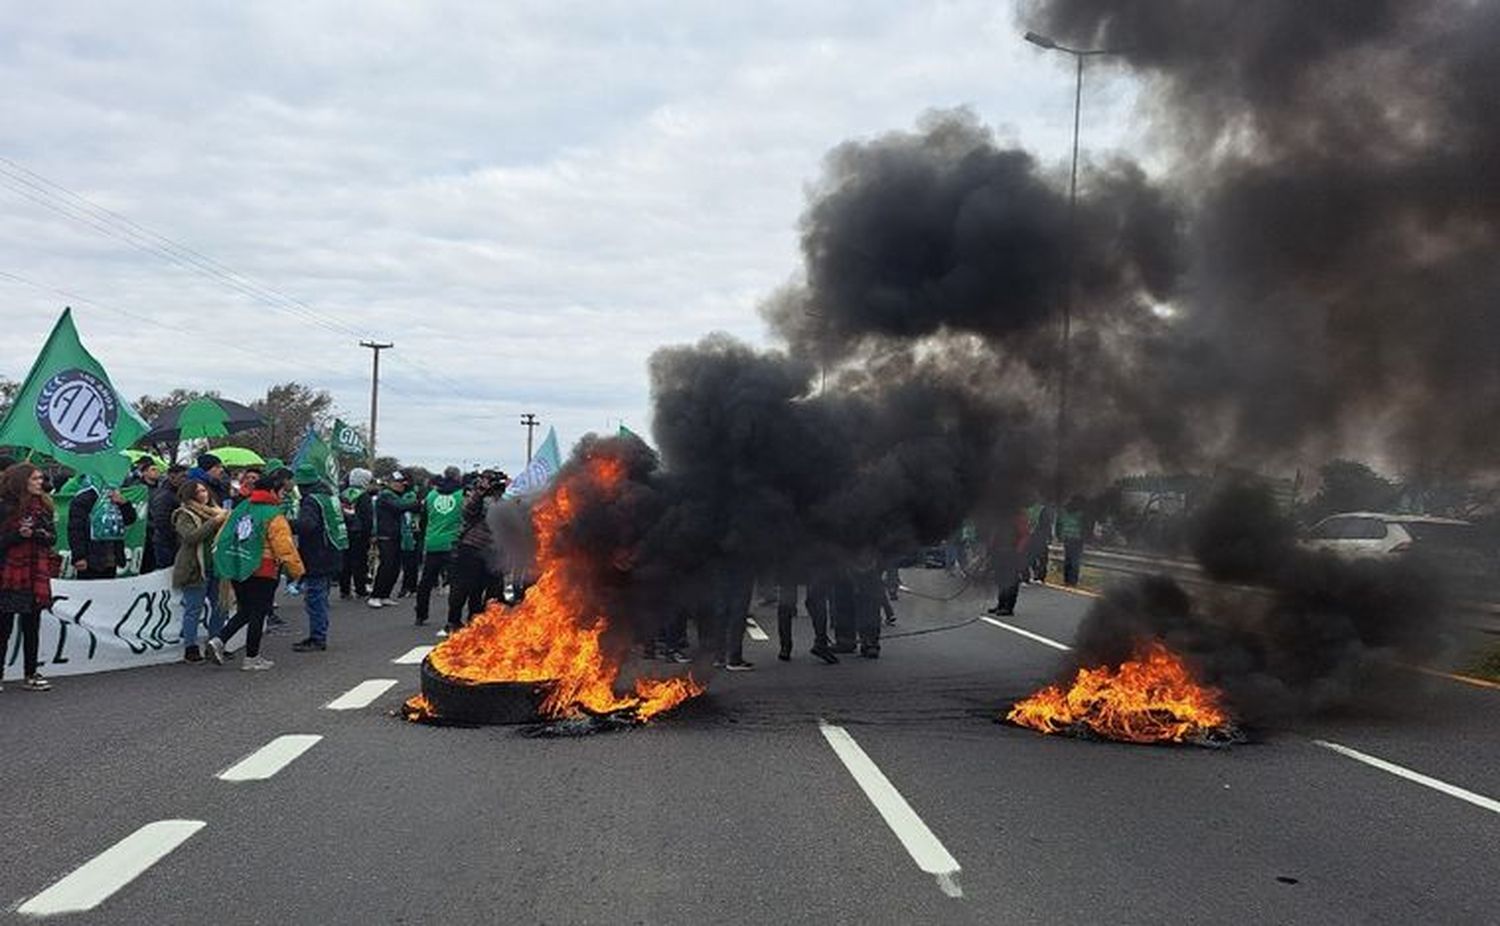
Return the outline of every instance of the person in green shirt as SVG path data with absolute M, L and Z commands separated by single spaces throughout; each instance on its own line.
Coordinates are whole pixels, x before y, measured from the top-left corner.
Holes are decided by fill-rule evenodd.
M 425 556 L 417 589 L 415 624 L 426 625 L 430 614 L 430 599 L 439 576 L 449 566 L 462 524 L 463 490 L 460 469 L 451 465 L 433 481 L 423 504 L 425 527 L 423 535 L 423 552 Z
M 1064 583 L 1071 587 L 1078 585 L 1087 524 L 1085 501 L 1081 496 L 1075 495 L 1068 502 L 1059 515 L 1057 523 L 1057 530 L 1064 549 Z

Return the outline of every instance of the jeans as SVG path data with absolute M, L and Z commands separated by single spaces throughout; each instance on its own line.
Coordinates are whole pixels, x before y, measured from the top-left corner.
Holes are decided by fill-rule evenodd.
M 329 598 L 332 579 L 330 576 L 306 576 L 302 581 L 301 586 L 309 628 L 308 638 L 326 643 L 329 623 Z
M 15 619 L 20 621 L 21 629 L 24 673 L 27 678 L 37 674 L 39 662 L 40 610 L 33 610 L 25 612 L 0 613 L 0 677 L 3 677 L 3 670 L 8 658 L 6 652 Z
M 753 574 L 736 565 L 722 565 L 714 580 L 714 618 L 721 638 L 714 654 L 728 663 L 743 663 L 743 640 L 753 594 L 754 578 Z
M 184 645 L 193 646 L 197 644 L 199 628 L 209 596 L 210 586 L 205 583 L 181 588 L 181 602 L 183 610 L 181 629 L 181 641 Z M 210 635 L 216 635 L 222 628 L 224 616 L 216 606 L 209 609 L 208 631 Z
M 1078 585 L 1079 579 L 1084 542 L 1083 538 L 1071 538 L 1063 540 L 1064 550 L 1064 583 L 1070 587 Z
M 416 593 L 415 621 L 419 624 L 425 624 L 429 617 L 431 596 L 440 572 L 444 569 L 453 554 L 448 551 L 428 551 L 425 556 Z
M 219 632 L 213 635 L 223 641 L 229 640 L 243 627 L 246 631 L 245 656 L 251 658 L 258 657 L 265 618 L 270 614 L 279 578 L 252 577 L 233 583 L 239 606 L 235 614 Z

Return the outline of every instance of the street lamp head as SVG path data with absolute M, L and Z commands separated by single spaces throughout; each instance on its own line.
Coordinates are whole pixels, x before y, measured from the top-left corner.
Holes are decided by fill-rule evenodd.
M 1044 49 L 1054 49 L 1058 47 L 1056 42 L 1052 39 L 1046 36 L 1031 31 L 1027 31 L 1024 36 L 1025 40 Z

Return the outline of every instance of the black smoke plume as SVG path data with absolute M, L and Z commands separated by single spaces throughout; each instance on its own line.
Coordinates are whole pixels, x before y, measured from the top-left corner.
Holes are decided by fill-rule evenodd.
M 1168 577 L 1153 577 L 1110 591 L 1090 610 L 1077 634 L 1067 676 L 1078 666 L 1114 665 L 1130 657 L 1139 640 L 1159 639 L 1189 660 L 1200 680 L 1223 690 L 1238 719 L 1256 725 L 1364 702 L 1374 691 L 1398 692 L 1391 679 L 1398 666 L 1416 664 L 1437 654 L 1444 645 L 1446 603 L 1438 567 L 1422 560 L 1351 560 L 1298 546 L 1294 527 L 1263 486 L 1243 482 L 1226 485 L 1196 517 L 1191 542 L 1206 575 L 1222 586 L 1194 596 Z
M 1071 221 L 1064 171 L 1001 144 L 966 110 L 930 113 L 912 130 L 839 146 L 829 156 L 801 221 L 802 269 L 762 309 L 785 349 L 759 350 L 718 335 L 659 351 L 650 361 L 657 460 L 631 467 L 643 521 L 584 536 L 601 550 L 629 540 L 634 581 L 649 591 L 628 611 L 658 615 L 703 591 L 727 567 L 755 572 L 854 568 L 948 535 L 967 517 L 999 519 L 1050 486 L 1062 306 L 1072 305 L 1071 387 L 1075 400 L 1061 459 L 1069 491 L 1099 486 L 1127 466 L 1206 470 L 1225 463 L 1252 470 L 1344 452 L 1373 453 L 1409 471 L 1458 476 L 1493 468 L 1500 447 L 1493 411 L 1500 403 L 1500 170 L 1500 3 L 1400 0 L 1170 0 L 1130 3 L 1055 0 L 1027 7 L 1022 25 L 1071 45 L 1119 52 L 1090 62 L 1089 79 L 1122 67 L 1141 80 L 1153 138 L 1153 172 L 1120 157 L 1086 160 Z M 1195 600 L 1163 579 L 1109 597 L 1088 620 L 1079 643 L 1086 656 L 1119 655 L 1130 637 L 1159 636 L 1182 648 L 1251 713 L 1273 717 L 1337 702 L 1375 658 L 1417 658 L 1426 644 L 1411 628 L 1440 608 L 1420 574 L 1340 562 L 1298 550 L 1280 517 L 1231 497 L 1201 522 L 1197 553 L 1211 577 L 1264 591 Z M 605 440 L 579 452 L 615 452 Z

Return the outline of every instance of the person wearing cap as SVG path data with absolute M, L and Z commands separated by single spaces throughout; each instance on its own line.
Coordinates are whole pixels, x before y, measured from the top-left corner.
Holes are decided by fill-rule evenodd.
M 391 597 L 401 566 L 403 525 L 405 513 L 415 510 L 419 503 L 413 498 L 404 498 L 409 483 L 404 473 L 398 471 L 391 474 L 375 499 L 373 534 L 378 553 L 379 563 L 372 593 L 366 604 L 373 609 L 396 604 Z
M 318 652 L 326 650 L 329 621 L 329 597 L 332 581 L 342 570 L 344 554 L 348 547 L 348 536 L 340 504 L 331 494 L 318 468 L 304 462 L 295 469 L 294 482 L 301 491 L 295 526 L 298 549 L 306 570 L 301 585 L 303 599 L 308 621 L 308 636 L 291 647 L 295 652 Z

